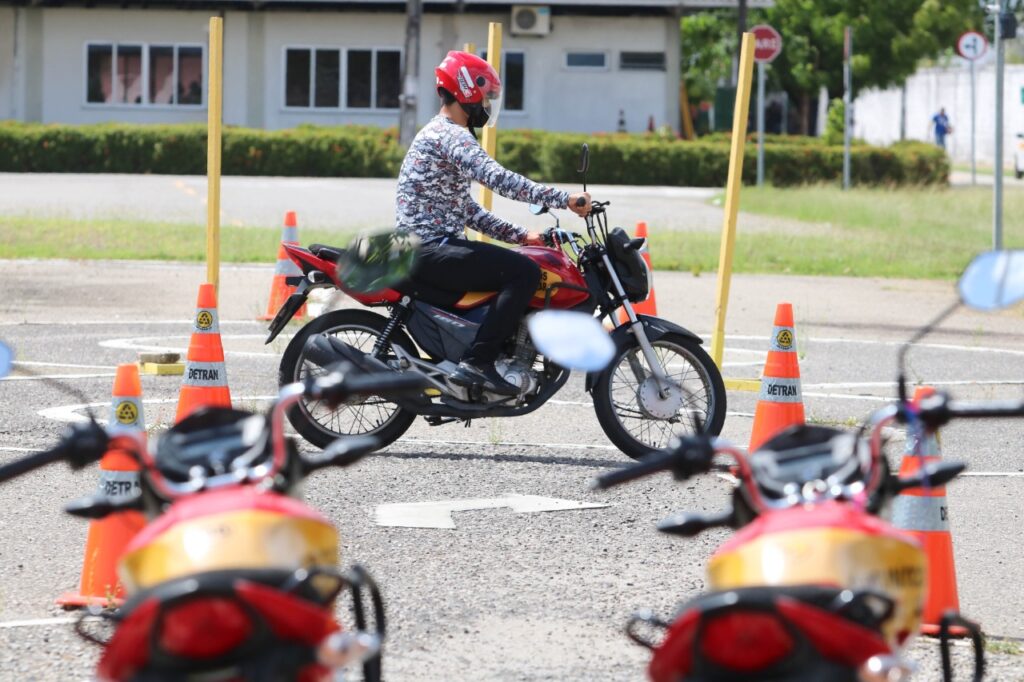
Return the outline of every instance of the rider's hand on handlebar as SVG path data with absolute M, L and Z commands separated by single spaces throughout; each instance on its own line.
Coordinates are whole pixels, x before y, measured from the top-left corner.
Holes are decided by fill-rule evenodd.
M 533 246 L 545 246 L 546 242 L 542 233 L 533 231 L 529 231 L 523 243 L 524 245 Z
M 569 195 L 568 208 L 579 216 L 584 217 L 590 213 L 591 209 L 591 195 L 586 192 Z

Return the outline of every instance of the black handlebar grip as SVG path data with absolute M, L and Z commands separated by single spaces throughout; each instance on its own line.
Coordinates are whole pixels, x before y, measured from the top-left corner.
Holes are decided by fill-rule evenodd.
M 0 483 L 4 482 L 56 462 L 65 460 L 75 469 L 79 469 L 100 459 L 106 452 L 109 439 L 101 427 L 93 422 L 86 424 L 74 424 L 61 442 L 51 449 L 28 456 L 0 467 Z
M 594 479 L 593 487 L 597 489 L 606 489 L 673 468 L 677 455 L 673 450 L 668 452 L 660 452 L 649 455 L 637 464 L 601 475 Z

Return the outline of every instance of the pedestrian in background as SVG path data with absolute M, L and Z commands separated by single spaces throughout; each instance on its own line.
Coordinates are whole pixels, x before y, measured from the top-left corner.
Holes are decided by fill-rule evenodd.
M 940 147 L 946 149 L 945 139 L 947 134 L 952 133 L 953 129 L 944 108 L 940 108 L 939 112 L 933 117 L 931 122 L 934 129 L 935 142 Z

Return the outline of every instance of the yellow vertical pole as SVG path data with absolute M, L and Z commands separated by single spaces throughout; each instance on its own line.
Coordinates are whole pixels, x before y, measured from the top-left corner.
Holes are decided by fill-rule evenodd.
M 715 325 L 712 341 L 712 358 L 721 369 L 724 349 L 725 321 L 729 295 L 736 226 L 739 203 L 745 142 L 748 120 L 754 58 L 754 35 L 748 32 L 743 34 L 731 142 L 730 160 L 726 190 L 723 227 L 720 250 L 715 315 Z
M 684 138 L 688 140 L 692 140 L 696 139 L 691 110 L 689 103 L 685 79 L 680 79 L 679 93 L 681 122 L 681 128 Z
M 220 200 L 223 85 L 222 81 L 223 65 L 223 19 L 219 17 L 211 17 L 209 23 L 208 95 L 207 100 L 208 113 L 207 204 L 207 232 L 206 236 L 207 280 L 219 291 L 220 239 Z
M 475 54 L 476 52 L 476 48 L 475 43 L 468 42 L 464 44 L 463 51 L 468 53 Z
M 489 22 L 487 61 L 500 76 L 502 48 L 502 24 L 498 22 Z M 497 129 L 493 127 L 485 127 L 482 132 L 482 147 L 491 158 L 496 158 L 496 137 Z M 481 187 L 480 198 L 480 205 L 489 211 L 493 208 L 493 191 L 486 187 Z M 479 234 L 480 241 L 490 241 L 485 235 Z

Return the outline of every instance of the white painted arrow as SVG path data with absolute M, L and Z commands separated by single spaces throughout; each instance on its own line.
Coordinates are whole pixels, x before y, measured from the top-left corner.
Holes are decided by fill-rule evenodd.
M 514 513 L 523 513 L 601 508 L 611 506 L 607 504 L 587 503 L 561 499 L 527 495 L 511 494 L 501 498 L 486 498 L 378 505 L 375 513 L 377 525 L 422 528 L 456 529 L 451 512 L 510 507 Z

